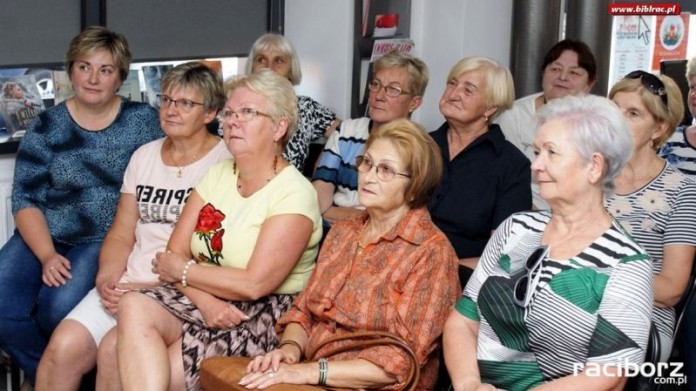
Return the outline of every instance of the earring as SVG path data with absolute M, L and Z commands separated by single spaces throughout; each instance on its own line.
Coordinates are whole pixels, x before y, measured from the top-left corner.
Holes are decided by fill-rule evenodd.
M 485 115 L 483 117 L 485 122 L 488 122 L 489 121 L 489 117 Z
M 233 173 L 236 174 L 237 174 L 237 169 L 236 160 L 234 160 L 233 163 Z

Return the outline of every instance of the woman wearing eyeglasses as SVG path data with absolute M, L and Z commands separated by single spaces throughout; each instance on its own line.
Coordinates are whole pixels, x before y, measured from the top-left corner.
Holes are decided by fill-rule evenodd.
M 313 184 L 318 194 L 322 216 L 327 227 L 337 220 L 360 214 L 362 208 L 359 204 L 357 186 L 357 172 L 355 168 L 355 158 L 363 153 L 364 146 L 369 134 L 388 122 L 400 118 L 407 118 L 422 104 L 422 98 L 428 83 L 428 70 L 426 64 L 421 60 L 404 53 L 392 51 L 375 62 L 374 75 L 368 86 L 369 92 L 368 117 L 343 121 L 339 128 L 328 139 L 318 161 L 313 180 Z
M 679 301 L 687 286 L 696 249 L 696 185 L 676 168 L 661 158 L 656 153 L 671 135 L 682 119 L 684 111 L 682 96 L 676 83 L 667 76 L 656 76 L 643 71 L 635 71 L 630 73 L 612 87 L 609 96 L 620 108 L 633 135 L 634 141 L 634 151 L 631 159 L 617 177 L 615 194 L 607 199 L 606 208 L 653 258 L 654 286 L 654 301 L 653 320 L 660 337 L 661 360 L 666 360 L 671 352 L 675 319 L 674 307 Z
M 614 188 L 614 180 L 630 157 L 633 145 L 630 132 L 619 110 L 607 99 L 594 96 L 560 98 L 548 103 L 538 113 L 539 126 L 534 143 L 536 158 L 531 167 L 540 187 L 540 195 L 551 207 L 550 211 L 525 212 L 514 214 L 500 225 L 489 242 L 473 275 L 447 321 L 443 338 L 445 359 L 455 390 L 505 389 L 509 390 L 550 389 L 621 390 L 626 378 L 626 365 L 640 365 L 644 360 L 652 309 L 652 263 L 650 257 L 604 209 L 603 199 Z
M 493 231 L 505 219 L 513 213 L 531 209 L 530 173 L 529 162 L 524 155 L 505 139 L 499 126 L 491 123 L 498 114 L 510 107 L 514 98 L 514 87 L 510 71 L 491 59 L 480 57 L 469 57 L 461 60 L 453 66 L 447 78 L 447 83 L 439 104 L 440 110 L 446 121 L 442 126 L 431 134 L 439 146 L 444 164 L 444 171 L 442 179 L 429 203 L 429 210 L 436 225 L 445 233 L 455 249 L 460 260 L 459 276 L 463 287 L 466 283 Z
M 460 289 L 456 275 L 456 256 L 445 236 L 431 221 L 425 205 L 439 178 L 442 169 L 437 146 L 422 128 L 407 120 L 401 119 L 387 123 L 369 135 L 364 153 L 356 159 L 358 174 L 358 197 L 365 210 L 358 216 L 335 223 L 322 246 L 316 269 L 305 290 L 295 300 L 291 310 L 279 321 L 278 329 L 283 332 L 279 348 L 255 359 L 248 367 L 248 374 L 238 383 L 248 388 L 264 388 L 277 383 L 304 384 L 318 384 L 322 387 L 368 389 L 402 389 L 409 370 L 409 362 L 407 352 L 392 346 L 373 346 L 328 356 L 325 352 L 345 342 L 328 344 L 316 353 L 323 358 L 326 370 L 322 375 L 317 362 L 302 362 L 303 355 L 327 339 L 355 331 L 388 331 L 401 337 L 415 353 L 423 370 L 417 390 L 432 389 L 437 375 L 438 360 L 435 352 L 445 319 Z
M 126 390 L 198 389 L 198 371 L 200 360 L 209 355 L 257 355 L 274 348 L 279 343 L 274 328 L 277 320 L 290 306 L 295 295 L 303 289 L 313 269 L 321 233 L 321 221 L 315 192 L 308 180 L 282 157 L 282 153 L 297 124 L 297 102 L 290 81 L 269 70 L 262 70 L 253 74 L 236 78 L 226 83 L 227 100 L 220 114 L 226 146 L 235 158 L 214 165 L 190 194 L 165 251 L 158 252 L 151 264 L 152 270 L 165 285 L 159 288 L 125 293 L 118 304 L 118 371 L 121 377 L 109 379 Z
M 100 255 L 100 265 L 96 280 L 96 286 L 57 327 L 41 360 L 37 375 L 36 390 L 78 390 L 83 375 L 91 370 L 97 361 L 98 349 L 103 344 L 97 388 L 106 389 L 101 381 L 109 367 L 103 360 L 113 360 L 116 332 L 115 326 L 119 299 L 125 291 L 160 285 L 156 274 L 152 273 L 150 264 L 156 252 L 164 250 L 190 192 L 211 165 L 231 157 L 223 141 L 207 132 L 206 124 L 212 121 L 225 100 L 221 79 L 202 63 L 192 62 L 179 65 L 168 72 L 163 78 L 160 111 L 160 123 L 167 137 L 149 143 L 136 150 L 131 159 L 125 175 L 115 219 L 105 238 Z

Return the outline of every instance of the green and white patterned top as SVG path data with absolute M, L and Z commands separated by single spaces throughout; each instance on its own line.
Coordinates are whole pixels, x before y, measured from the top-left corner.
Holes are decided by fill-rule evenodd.
M 472 277 L 455 307 L 460 314 L 480 323 L 477 347 L 477 357 L 482 381 L 506 390 L 525 390 L 555 379 L 573 374 L 574 364 L 589 363 L 615 365 L 628 363 L 639 364 L 643 362 L 648 339 L 653 301 L 651 259 L 615 222 L 592 244 L 578 255 L 568 259 L 545 258 L 541 265 L 541 277 L 535 289 L 531 303 L 527 308 L 519 307 L 513 300 L 514 283 L 526 272 L 525 264 L 528 257 L 540 244 L 542 235 L 550 219 L 550 211 L 517 213 L 502 223 L 489 242 Z

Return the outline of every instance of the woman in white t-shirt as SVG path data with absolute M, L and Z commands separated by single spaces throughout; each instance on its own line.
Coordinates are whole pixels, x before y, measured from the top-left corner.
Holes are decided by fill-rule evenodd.
M 185 203 L 193 188 L 213 164 L 231 157 L 222 140 L 207 132 L 206 125 L 214 119 L 225 100 L 220 77 L 202 63 L 193 62 L 179 65 L 166 74 L 162 80 L 160 115 L 161 126 L 167 136 L 144 145 L 134 152 L 125 173 L 115 220 L 105 238 L 100 255 L 96 286 L 58 326 L 39 365 L 36 390 L 75 390 L 79 388 L 82 376 L 93 368 L 97 360 L 99 346 L 107 333 L 115 328 L 119 299 L 125 291 L 160 285 L 159 277 L 151 271 L 151 261 L 157 252 L 164 250 Z M 98 375 L 98 389 L 102 389 L 104 376 Z M 114 339 L 104 339 L 104 343 L 113 343 Z
M 289 81 L 270 70 L 262 69 L 252 74 L 234 78 L 226 83 L 227 100 L 220 114 L 226 146 L 235 158 L 213 165 L 191 193 L 168 243 L 166 252 L 158 252 L 152 263 L 153 270 L 166 285 L 125 294 L 119 304 L 117 363 L 119 376 L 111 379 L 115 384 L 108 385 L 127 390 L 199 390 L 198 369 L 202 358 L 217 355 L 257 355 L 275 348 L 279 342 L 274 327 L 278 319 L 289 309 L 296 294 L 304 288 L 314 268 L 322 228 L 316 192 L 307 179 L 281 155 L 297 126 L 297 100 Z

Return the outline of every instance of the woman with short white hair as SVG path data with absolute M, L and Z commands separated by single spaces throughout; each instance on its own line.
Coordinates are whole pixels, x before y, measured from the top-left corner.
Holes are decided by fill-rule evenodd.
M 445 360 L 455 389 L 529 389 L 621 389 L 626 381 L 618 366 L 627 363 L 639 365 L 643 362 L 650 328 L 652 305 L 651 258 L 604 209 L 603 200 L 613 189 L 615 178 L 631 155 L 632 145 L 631 134 L 617 108 L 605 98 L 586 96 L 560 98 L 548 103 L 538 113 L 539 125 L 534 144 L 536 158 L 532 165 L 532 171 L 540 186 L 540 196 L 551 205 L 551 211 L 518 212 L 502 223 L 489 242 L 470 281 L 449 317 L 444 332 Z M 602 367 L 602 373 L 594 377 L 585 372 L 575 373 L 578 364 Z

